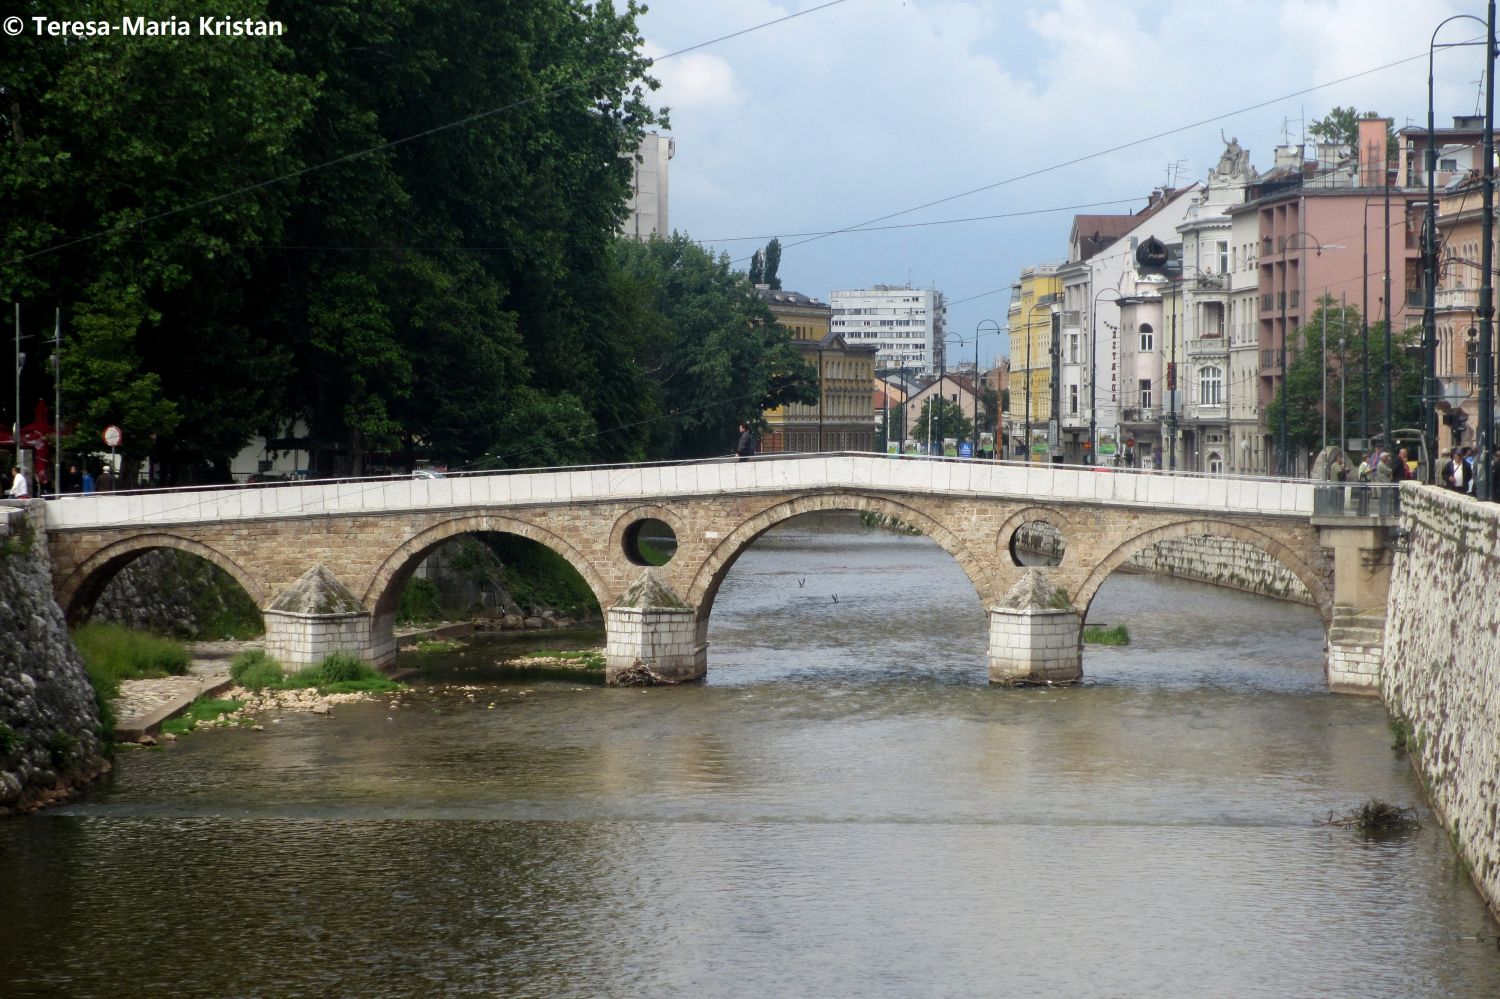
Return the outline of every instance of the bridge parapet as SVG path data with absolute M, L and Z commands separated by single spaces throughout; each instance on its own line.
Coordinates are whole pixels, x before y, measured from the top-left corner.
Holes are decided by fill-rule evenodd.
M 680 463 L 458 474 L 440 479 L 370 479 L 63 496 L 49 502 L 49 531 L 394 513 L 448 508 L 530 506 L 833 489 L 863 489 L 972 497 L 1045 497 L 1052 501 L 1306 518 L 1314 513 L 1313 484 L 1307 481 L 1139 472 L 1116 469 L 845 453 L 841 454 L 776 456 L 742 461 L 716 460 Z

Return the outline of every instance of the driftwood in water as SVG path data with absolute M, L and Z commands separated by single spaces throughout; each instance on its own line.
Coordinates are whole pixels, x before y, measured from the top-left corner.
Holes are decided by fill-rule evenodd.
M 676 685 L 679 681 L 665 677 L 655 671 L 642 661 L 636 660 L 632 665 L 618 672 L 612 680 L 615 686 L 633 687 Z

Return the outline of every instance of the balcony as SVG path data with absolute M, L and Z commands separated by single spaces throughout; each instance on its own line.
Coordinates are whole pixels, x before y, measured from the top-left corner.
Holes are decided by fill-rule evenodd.
M 1152 407 L 1146 406 L 1144 407 L 1123 407 L 1122 412 L 1122 421 L 1128 423 L 1154 423 L 1158 418 L 1157 411 Z
M 1435 307 L 1440 310 L 1450 310 L 1477 311 L 1478 305 L 1478 289 L 1438 289 L 1435 296 Z

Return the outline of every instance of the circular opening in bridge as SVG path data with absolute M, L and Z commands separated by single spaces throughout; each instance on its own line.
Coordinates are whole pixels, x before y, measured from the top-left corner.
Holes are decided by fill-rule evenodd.
M 1038 520 L 1021 525 L 1013 534 L 1009 543 L 1009 553 L 1015 566 L 1054 566 L 1060 564 L 1066 552 L 1066 541 L 1059 529 L 1050 523 Z
M 624 532 L 623 541 L 624 555 L 634 564 L 644 566 L 659 566 L 668 563 L 676 553 L 678 541 L 675 534 L 669 525 L 659 519 L 647 518 L 632 523 Z

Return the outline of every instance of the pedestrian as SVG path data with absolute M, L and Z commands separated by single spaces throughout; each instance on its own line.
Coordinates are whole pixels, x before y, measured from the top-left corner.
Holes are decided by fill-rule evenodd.
M 1380 452 L 1377 458 L 1371 474 L 1373 481 L 1377 483 L 1390 483 L 1395 480 L 1394 463 L 1392 455 L 1388 452 Z
M 97 490 L 100 492 L 112 492 L 116 487 L 114 474 L 111 467 L 106 465 L 102 470 L 96 481 Z
M 1464 449 L 1460 448 L 1449 453 L 1449 458 L 1444 464 L 1441 471 L 1442 484 L 1448 489 L 1458 491 L 1464 491 L 1468 484 L 1466 474 L 1466 468 L 1463 457 Z
M 740 431 L 735 453 L 743 461 L 756 453 L 756 442 L 746 423 L 740 422 L 738 426 Z
M 69 493 L 78 493 L 82 491 L 82 478 L 77 463 L 70 463 L 64 476 L 62 487 L 64 492 Z
M 1474 449 L 1466 446 L 1463 450 L 1462 463 L 1464 471 L 1464 482 L 1462 487 L 1463 491 L 1472 495 L 1475 491 L 1474 486 L 1474 475 L 1476 454 Z
M 94 477 L 86 467 L 81 476 L 81 492 L 85 494 L 91 494 L 95 492 L 96 484 Z
M 11 499 L 29 499 L 30 491 L 29 486 L 25 476 L 18 464 L 12 468 L 12 482 L 7 494 Z
M 1413 477 L 1407 449 L 1403 447 L 1397 450 L 1392 469 L 1393 473 L 1392 480 L 1398 482 L 1407 480 Z

